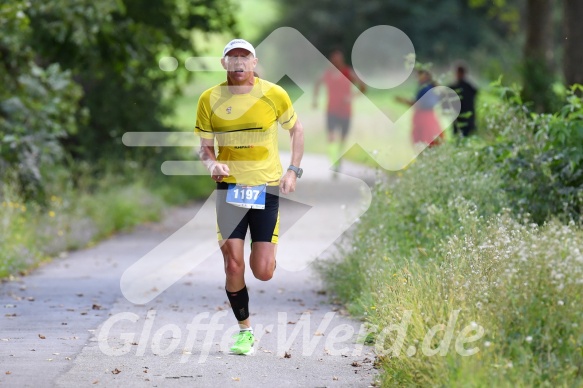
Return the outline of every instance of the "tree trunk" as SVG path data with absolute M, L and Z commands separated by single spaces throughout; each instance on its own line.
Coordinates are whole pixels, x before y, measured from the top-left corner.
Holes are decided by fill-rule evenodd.
M 564 49 L 564 53 L 563 70 L 566 83 L 570 85 L 577 83 L 583 85 L 583 26 L 582 22 L 583 18 L 583 1 L 579 0 L 563 0 L 564 22 L 564 31 L 565 29 L 564 40 L 565 44 Z
M 527 102 L 533 102 L 535 111 L 548 111 L 552 109 L 553 94 L 551 88 L 553 76 L 550 64 L 550 60 L 552 51 L 552 10 L 553 0 L 527 0 L 526 19 L 526 40 L 524 48 L 523 77 L 523 99 Z M 572 0 L 572 2 L 578 2 L 582 0 Z

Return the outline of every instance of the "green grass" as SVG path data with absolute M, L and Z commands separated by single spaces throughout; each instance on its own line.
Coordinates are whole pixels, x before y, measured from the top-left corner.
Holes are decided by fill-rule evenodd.
M 477 155 L 475 148 L 447 145 L 426 151 L 407 171 L 394 174 L 394 179 L 375 188 L 371 207 L 361 219 L 349 243 L 334 262 L 321 264 L 320 269 L 327 283 L 353 314 L 365 317 L 376 337 L 376 348 L 382 370 L 382 386 L 580 386 L 583 382 L 583 327 L 580 323 L 583 318 L 583 271 L 581 251 L 583 232 L 575 223 L 566 225 L 553 221 L 540 228 L 507 210 L 508 200 L 490 155 Z M 423 349 L 423 342 L 433 326 L 447 323 L 457 309 L 460 313 L 453 329 L 453 339 L 443 355 L 428 355 L 444 339 L 442 331 Z M 407 312 L 412 313 L 400 355 L 382 354 L 395 344 L 394 332 L 383 339 L 381 330 L 402 322 Z M 478 349 L 475 355 L 460 355 L 454 344 L 464 331 L 479 338 L 464 347 Z M 416 354 L 410 357 L 405 352 L 411 347 L 416 347 Z
M 5 184 L 0 195 L 0 278 L 26 272 L 40 263 L 65 251 L 86 247 L 117 232 L 130 230 L 139 224 L 158 221 L 167 207 L 175 205 L 180 205 L 209 195 L 213 188 L 213 182 L 206 176 L 168 176 L 131 169 L 122 171 L 107 173 L 97 178 L 89 171 L 77 177 L 77 186 L 73 188 L 67 174 L 63 174 L 63 179 L 47 188 L 47 203 L 42 206 L 33 202 L 25 202 L 14 192 L 10 190 L 11 185 Z

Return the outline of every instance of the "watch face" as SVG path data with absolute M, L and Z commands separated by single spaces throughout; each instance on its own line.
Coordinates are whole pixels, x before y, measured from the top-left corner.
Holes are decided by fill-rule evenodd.
M 302 168 L 298 168 L 297 175 L 298 178 L 302 178 L 301 177 L 303 173 L 303 169 Z

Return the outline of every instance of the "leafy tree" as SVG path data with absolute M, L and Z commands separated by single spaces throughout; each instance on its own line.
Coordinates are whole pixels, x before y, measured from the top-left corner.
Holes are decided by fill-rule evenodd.
M 178 72 L 163 72 L 158 67 L 158 58 L 165 54 L 179 57 L 198 55 L 191 39 L 193 30 L 209 31 L 235 30 L 234 9 L 229 0 L 151 0 L 146 3 L 138 0 L 61 0 L 48 2 L 29 8 L 27 12 L 32 22 L 32 46 L 38 54 L 37 60 L 44 64 L 55 62 L 72 71 L 75 79 L 82 87 L 85 93 L 80 105 L 90 111 L 90 120 L 87 127 L 67 139 L 64 146 L 78 158 L 96 160 L 106 155 L 111 158 L 137 154 L 136 150 L 127 150 L 121 143 L 122 134 L 129 131 L 162 131 L 167 129 L 162 123 L 162 118 L 170 112 L 170 106 L 164 95 L 171 85 L 184 80 L 189 75 L 186 71 Z M 152 150 L 139 150 L 150 157 Z
M 581 42 L 583 42 L 583 29 L 581 21 L 583 18 L 583 2 L 579 0 L 563 0 L 564 22 L 564 43 L 565 41 L 564 70 L 565 80 L 568 85 L 579 84 L 583 85 L 583 51 L 581 48 Z
M 365 2 L 356 0 L 299 0 L 292 2 L 281 1 L 283 18 L 275 26 L 288 26 L 296 28 L 322 52 L 327 53 L 331 47 L 342 46 L 347 53 L 351 52 L 353 43 L 360 34 L 370 27 L 378 25 L 392 25 L 404 31 L 413 42 L 418 57 L 426 58 L 443 63 L 460 57 L 464 58 L 468 56 L 470 50 L 480 44 L 488 51 L 495 53 L 501 37 L 510 32 L 509 22 L 488 18 L 486 9 L 470 7 L 466 0 L 445 0 L 441 1 L 421 0 L 413 2 L 402 0 L 370 0 Z M 509 13 L 505 17 L 514 22 L 516 18 L 515 14 Z
M 53 163 L 61 157 L 63 151 L 58 140 L 77 132 L 79 122 L 75 117 L 83 117 L 78 111 L 77 105 L 82 93 L 80 88 L 73 81 L 69 71 L 63 71 L 59 65 L 54 63 L 41 67 L 34 63 L 35 53 L 28 44 L 32 32 L 29 19 L 25 12 L 29 3 L 22 0 L 16 0 L 9 3 L 0 3 L 0 24 L 3 30 L 0 36 L 0 120 L 0 178 L 4 183 L 15 182 L 19 190 L 26 198 L 35 197 L 42 200 L 43 192 L 42 167 Z
M 523 100 L 532 102 L 536 111 L 551 111 L 556 99 L 553 99 L 552 83 L 555 79 L 548 54 L 552 49 L 552 18 L 553 0 L 527 0 L 527 6 L 525 18 L 526 30 L 526 39 L 524 47 L 523 65 Z

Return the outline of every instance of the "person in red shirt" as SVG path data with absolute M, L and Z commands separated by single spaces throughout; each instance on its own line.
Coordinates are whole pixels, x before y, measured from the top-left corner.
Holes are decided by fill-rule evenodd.
M 353 85 L 356 85 L 363 94 L 366 89 L 364 83 L 357 77 L 352 68 L 345 63 L 343 52 L 338 49 L 334 49 L 328 57 L 331 65 L 315 83 L 313 103 L 314 108 L 318 108 L 318 99 L 320 88 L 322 84 L 326 85 L 328 98 L 327 113 L 328 153 L 329 157 L 334 165 L 334 169 L 338 171 L 340 164 L 340 157 L 343 151 L 344 143 L 349 131 L 351 115 L 351 103 L 354 96 L 352 90 Z
M 395 97 L 398 102 L 414 107 L 411 136 L 413 144 L 421 143 L 431 147 L 441 144 L 445 139 L 444 134 L 434 109 L 440 101 L 440 96 L 432 89 L 437 85 L 433 80 L 431 73 L 427 70 L 420 69 L 417 72 L 419 86 L 414 100 L 399 96 Z

